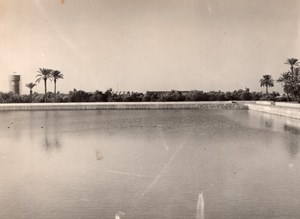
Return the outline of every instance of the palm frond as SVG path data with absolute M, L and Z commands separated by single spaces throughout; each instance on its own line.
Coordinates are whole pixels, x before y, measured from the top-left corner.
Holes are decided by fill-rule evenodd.
M 54 70 L 44 68 L 40 68 L 38 72 L 39 74 L 36 75 L 37 78 L 39 78 L 35 81 L 39 83 L 41 79 L 42 80 L 47 80 L 47 79 L 51 80 L 52 77 L 51 72 Z
M 55 70 L 51 72 L 52 77 L 55 79 L 63 79 L 63 75 L 60 71 L 56 70 Z
M 284 64 L 287 64 L 293 66 L 299 66 L 299 60 L 295 58 L 288 58 Z
M 274 80 L 273 80 L 271 75 L 263 75 L 263 78 L 260 79 L 260 86 L 262 87 L 266 86 L 267 87 L 273 87 L 274 85 Z
M 35 82 L 37 83 L 41 83 L 40 82 L 42 78 L 40 77 L 41 78 L 37 78 Z

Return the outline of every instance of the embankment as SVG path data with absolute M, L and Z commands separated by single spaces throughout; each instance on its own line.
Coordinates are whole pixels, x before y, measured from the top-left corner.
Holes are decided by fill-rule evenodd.
M 279 102 L 273 103 L 275 102 L 266 101 L 260 102 L 262 101 L 258 101 L 255 103 L 245 103 L 246 106 L 251 110 L 267 113 L 276 115 L 288 117 L 298 119 L 300 119 L 300 104 L 290 103 L 283 103 Z
M 247 109 L 247 107 L 242 103 L 234 103 L 231 101 L 209 101 L 205 102 L 124 102 L 88 103 L 50 103 L 12 104 L 0 104 L 0 111 L 22 111 L 45 110 L 124 110 L 131 109 L 129 110 L 137 109 L 135 110 L 158 109 L 234 109 L 238 110 Z

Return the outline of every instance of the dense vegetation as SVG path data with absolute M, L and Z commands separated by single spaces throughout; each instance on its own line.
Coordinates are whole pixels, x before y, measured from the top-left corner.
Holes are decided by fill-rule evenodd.
M 56 95 L 56 101 L 55 100 L 55 94 L 51 92 L 47 92 L 47 98 L 48 102 L 130 102 L 171 101 L 218 101 L 241 100 L 262 100 L 285 101 L 287 100 L 286 95 L 280 96 L 278 92 L 274 92 L 267 94 L 260 92 L 250 92 L 249 89 L 242 89 L 231 92 L 213 91 L 207 92 L 195 90 L 191 91 L 185 91 L 183 92 L 174 90 L 166 92 L 152 92 L 150 91 L 145 93 L 131 92 L 114 92 L 111 88 L 104 92 L 101 91 L 89 92 L 74 89 L 67 94 L 59 93 L 59 91 Z M 34 103 L 41 103 L 45 101 L 45 94 L 39 94 L 35 92 L 31 95 L 18 95 L 11 93 L 0 93 L 0 103 L 30 103 L 31 101 Z
M 58 79 L 63 79 L 63 75 L 60 71 L 44 68 L 40 68 L 37 75 L 36 83 L 43 81 L 45 94 L 39 94 L 32 91 L 37 84 L 31 82 L 25 85 L 30 91 L 29 95 L 18 95 L 11 92 L 9 93 L 4 93 L 0 92 L 0 103 L 23 103 L 60 102 L 132 102 L 183 101 L 243 101 L 260 100 L 283 101 L 291 101 L 300 102 L 300 71 L 298 58 L 289 58 L 284 64 L 289 65 L 289 70 L 281 74 L 280 78 L 276 82 L 281 84 L 285 93 L 282 97 L 278 92 L 269 93 L 268 88 L 275 86 L 271 75 L 263 75 L 259 82 L 261 86 L 266 88 L 266 92 L 250 92 L 248 88 L 236 90 L 232 92 L 213 91 L 207 92 L 197 90 L 187 91 L 179 91 L 175 90 L 169 91 L 149 91 L 145 93 L 133 92 L 115 92 L 111 89 L 109 89 L 104 92 L 96 90 L 95 92 L 87 92 L 75 89 L 67 94 L 60 93 L 56 91 L 56 84 Z M 47 80 L 54 81 L 54 92 L 47 92 Z
M 283 90 L 286 94 L 288 98 L 288 102 L 290 100 L 299 102 L 300 100 L 300 75 L 299 60 L 295 58 L 290 58 L 283 64 L 286 64 L 290 66 L 290 69 L 286 72 L 282 73 L 280 77 L 277 81 L 277 82 L 282 84 L 283 88 Z

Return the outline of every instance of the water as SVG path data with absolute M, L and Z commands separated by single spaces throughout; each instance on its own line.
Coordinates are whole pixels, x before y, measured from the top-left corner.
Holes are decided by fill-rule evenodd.
M 211 111 L 193 110 L 135 110 L 129 111 L 49 111 L 21 112 L 0 112 L 0 218 L 130 218 L 137 219 L 186 218 L 300 218 L 299 202 L 300 198 L 300 164 L 299 157 L 300 121 L 249 111 L 228 111 L 215 110 Z

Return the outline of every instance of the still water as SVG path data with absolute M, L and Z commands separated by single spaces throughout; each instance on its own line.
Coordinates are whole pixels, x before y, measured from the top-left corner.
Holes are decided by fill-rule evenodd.
M 192 110 L 122 110 L 117 111 L 46 111 L 24 112 L 0 112 L 0 218 L 110 218 L 153 219 L 176 218 L 181 219 L 198 218 L 300 218 L 300 162 L 299 158 L 300 128 L 300 121 L 256 112 L 246 111 L 216 110 L 212 111 Z

